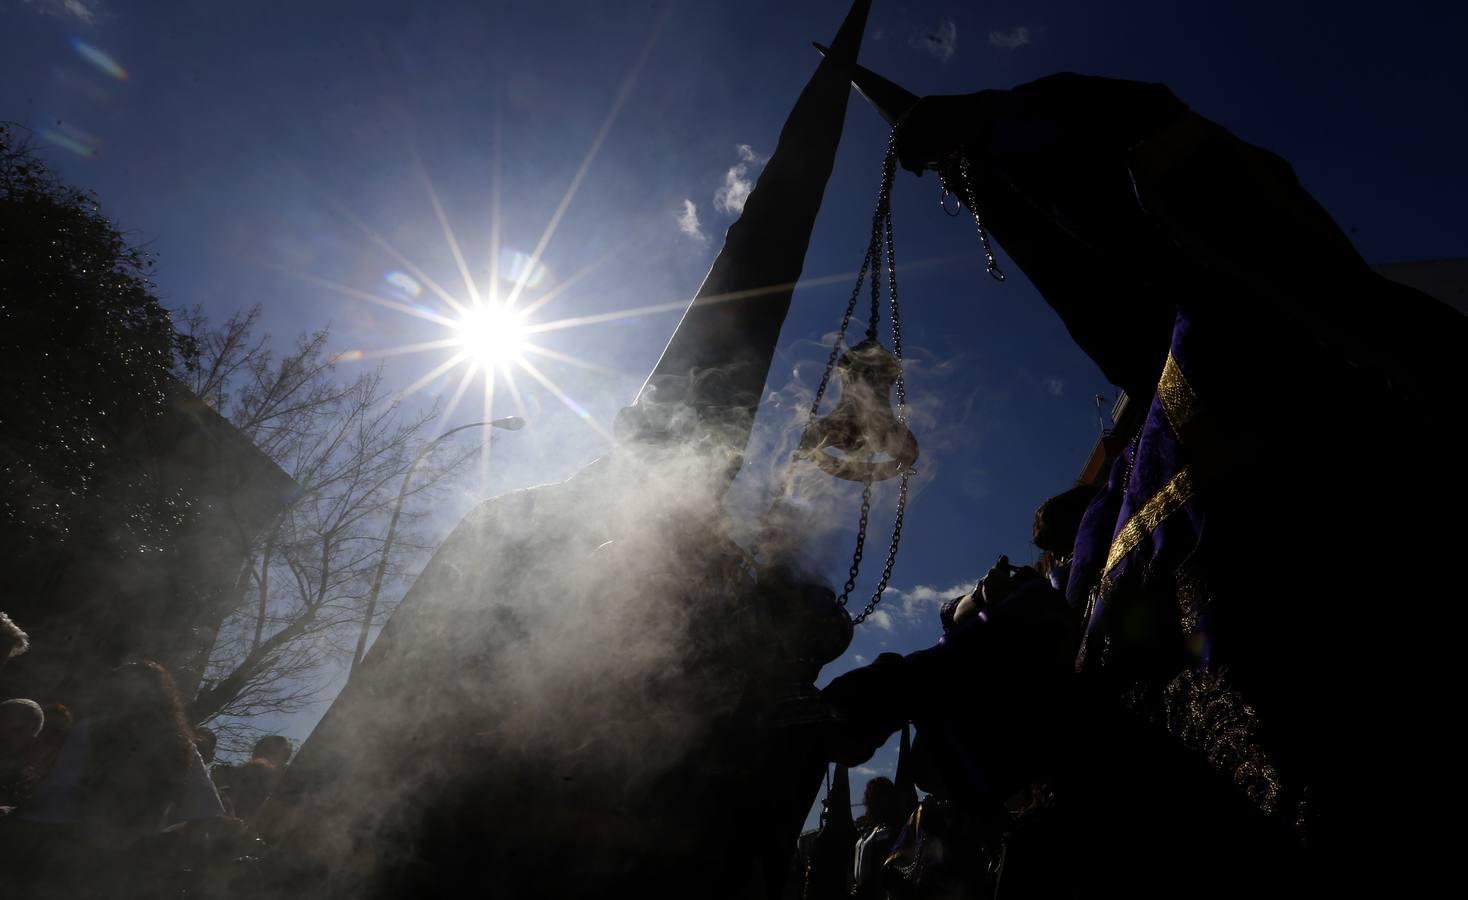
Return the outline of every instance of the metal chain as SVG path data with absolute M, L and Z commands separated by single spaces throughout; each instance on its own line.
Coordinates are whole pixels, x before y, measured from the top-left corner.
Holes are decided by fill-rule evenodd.
M 956 217 L 960 215 L 962 211 L 961 201 L 956 193 L 952 191 L 940 171 L 939 176 L 940 195 L 939 202 L 940 209 L 949 217 Z M 947 202 L 949 197 L 953 197 L 956 202 L 951 211 Z
M 855 308 L 868 274 L 871 273 L 872 314 L 867 333 L 868 338 L 874 340 L 878 311 L 880 282 L 879 278 L 881 245 L 880 237 L 883 220 L 890 220 L 890 188 L 895 176 L 896 148 L 896 129 L 890 138 L 883 166 L 883 175 L 873 219 L 868 247 L 830 352 L 807 419 L 807 429 L 814 422 L 819 413 L 819 408 L 838 360 L 847 329 L 854 315 Z
M 854 589 L 864 554 L 864 548 L 871 503 L 871 494 L 872 486 L 871 482 L 866 482 L 863 488 L 861 510 L 853 558 L 842 593 L 837 601 L 838 605 L 845 607 Z
M 885 264 L 890 305 L 894 356 L 900 363 L 902 356 L 900 313 L 890 201 L 890 193 L 895 174 L 897 127 L 889 138 L 871 239 L 857 285 L 843 322 L 842 336 L 853 312 L 856 297 L 869 270 L 872 278 L 871 290 L 872 302 L 867 338 L 876 341 L 879 316 L 881 270 Z M 869 618 L 883 598 L 892 576 L 903 528 L 910 480 L 914 470 L 910 469 L 901 474 L 892 535 L 881 576 L 868 603 L 852 621 L 858 626 Z M 997 263 L 987 229 L 979 212 L 968 159 L 964 154 L 959 160 L 963 196 L 973 217 L 984 253 L 987 273 L 998 282 L 1006 281 L 1006 276 Z M 864 489 L 856 546 L 848 578 L 838 602 L 844 607 L 854 589 L 863 555 L 870 510 L 871 482 L 866 482 Z M 897 402 L 896 418 L 906 426 L 908 419 L 905 381 L 900 373 L 895 383 Z M 817 398 L 818 406 L 837 356 L 835 347 Z M 949 186 L 940 179 L 940 204 L 947 213 L 946 199 L 950 192 Z
M 873 219 L 869 253 L 872 258 L 871 308 L 866 338 L 871 341 L 877 341 L 880 315 L 881 273 L 883 261 L 884 230 L 886 235 L 887 264 L 890 270 L 891 189 L 895 178 L 897 156 L 896 151 L 896 141 L 898 130 L 895 126 L 890 135 L 884 159 L 877 206 Z
M 900 364 L 902 360 L 902 341 L 894 248 L 893 228 L 889 209 L 885 224 L 885 248 L 887 267 L 889 298 L 891 310 L 890 319 L 893 341 L 893 354 L 899 365 L 895 388 L 898 400 L 896 418 L 904 425 L 908 423 L 905 383 Z
M 905 509 L 908 496 L 909 478 L 913 471 L 909 469 L 902 474 L 899 489 L 892 537 L 882 574 L 871 598 L 860 614 L 853 618 L 853 625 L 860 625 L 871 615 L 883 598 L 894 568 L 905 516 Z
M 891 189 L 895 179 L 897 131 L 895 127 L 890 136 L 883 163 L 882 176 L 868 247 L 813 399 L 805 428 L 810 429 L 816 420 L 863 288 L 870 276 L 871 307 L 866 335 L 869 340 L 876 341 L 881 318 L 880 301 L 884 264 L 890 301 L 894 356 L 900 363 L 902 350 L 891 213 Z M 901 475 L 892 539 L 887 552 L 882 575 L 871 599 L 852 622 L 858 626 L 872 614 L 887 589 L 894 566 L 904 520 L 910 478 L 914 470 L 909 469 Z M 871 508 L 872 482 L 864 482 L 856 540 L 848 575 L 837 603 L 844 608 L 855 589 L 864 555 Z M 905 384 L 900 374 L 895 383 L 898 401 L 896 415 L 903 424 L 908 423 Z
M 883 598 L 892 576 L 904 524 L 910 477 L 913 473 L 912 468 L 902 472 L 897 498 L 892 535 L 882 573 L 870 599 L 861 612 L 853 618 L 853 625 L 860 625 L 872 614 Z M 891 312 L 890 318 L 893 338 L 893 355 L 900 363 L 902 359 L 902 344 L 899 297 L 897 284 L 893 229 L 889 206 L 884 224 L 885 251 Z M 906 426 L 908 420 L 905 381 L 899 368 L 899 374 L 895 384 L 897 403 L 896 418 Z M 890 183 L 888 173 L 884 172 L 884 183 Z
M 830 354 L 814 396 L 810 412 L 806 424 L 807 429 L 813 424 L 819 412 L 819 408 L 836 365 L 844 340 L 845 331 L 849 327 L 865 279 L 871 263 L 871 248 L 869 247 L 858 274 L 857 283 L 850 297 L 839 329 L 835 337 Z
M 1006 274 L 998 267 L 992 248 L 988 231 L 982 220 L 977 204 L 967 155 L 961 155 L 959 159 L 960 174 L 965 197 L 976 226 L 985 257 L 987 273 L 997 281 L 1002 282 L 1006 281 Z
M 863 274 L 870 266 L 871 282 L 871 307 L 867 339 L 877 341 L 880 318 L 880 291 L 884 266 L 891 310 L 890 317 L 894 357 L 900 362 L 902 358 L 902 342 L 899 299 L 896 275 L 895 249 L 891 209 L 891 191 L 895 178 L 897 156 L 896 149 L 898 130 L 893 128 L 883 163 L 881 186 L 874 216 L 871 240 L 863 266 Z M 892 574 L 899 546 L 912 470 L 907 470 L 901 476 L 892 536 L 881 576 L 872 596 L 860 613 L 853 618 L 853 625 L 859 625 L 869 618 L 883 598 Z M 863 486 L 861 510 L 853 560 L 838 605 L 846 606 L 855 586 L 864 552 L 871 506 L 872 484 L 867 481 Z M 897 397 L 896 417 L 905 425 L 907 421 L 907 401 L 904 381 L 900 373 L 895 383 Z

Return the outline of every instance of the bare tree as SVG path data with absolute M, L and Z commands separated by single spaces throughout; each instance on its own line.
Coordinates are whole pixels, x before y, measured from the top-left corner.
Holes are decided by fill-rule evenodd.
M 262 715 L 292 713 L 319 699 L 334 660 L 349 658 L 365 615 L 372 576 L 384 550 L 384 531 L 402 479 L 419 451 L 432 436 L 437 411 L 408 412 L 389 396 L 379 368 L 345 382 L 337 380 L 334 361 L 325 353 L 326 331 L 306 335 L 277 360 L 266 337 L 256 337 L 259 308 L 232 317 L 219 329 L 210 329 L 198 309 L 178 317 L 199 348 L 197 366 L 181 375 L 189 386 L 276 461 L 297 482 L 299 493 L 265 533 L 256 538 L 236 582 L 235 607 L 221 629 L 190 712 L 194 721 L 214 724 L 224 750 L 240 750 L 256 731 L 250 722 Z M 388 550 L 387 570 L 395 582 L 426 549 L 410 526 L 423 516 L 426 505 L 413 499 L 443 488 L 477 449 L 430 453 L 406 493 L 397 538 Z M 391 602 L 371 613 L 376 625 L 392 611 Z

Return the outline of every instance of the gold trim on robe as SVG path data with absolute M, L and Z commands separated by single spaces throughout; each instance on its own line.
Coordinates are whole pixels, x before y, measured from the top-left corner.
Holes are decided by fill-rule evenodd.
M 1169 352 L 1156 389 L 1156 394 L 1177 441 L 1185 446 L 1189 441 L 1189 432 L 1198 412 L 1198 398 L 1173 355 Z
M 1195 488 L 1191 468 L 1184 466 L 1130 518 L 1113 540 L 1102 574 L 1107 575 L 1148 535 L 1192 498 Z

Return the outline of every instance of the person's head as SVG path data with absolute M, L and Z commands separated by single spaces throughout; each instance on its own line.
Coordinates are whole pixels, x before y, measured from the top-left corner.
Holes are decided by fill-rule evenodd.
M 1070 489 L 1045 501 L 1035 512 L 1033 524 L 1032 537 L 1035 546 L 1046 553 L 1056 557 L 1069 556 L 1073 551 L 1081 523 L 1087 508 L 1098 491 L 1097 487 L 1083 484 Z
M 868 818 L 875 825 L 892 825 L 900 815 L 897 790 L 891 779 L 879 775 L 869 780 L 864 788 L 863 800 Z
M 85 712 L 92 725 L 90 749 L 82 782 L 99 818 L 125 828 L 154 821 L 176 796 L 185 779 L 193 749 L 193 735 L 171 674 L 155 661 L 129 663 L 114 669 Z
M 29 647 L 29 636 L 5 613 L 0 611 L 0 665 L 4 665 L 10 659 L 25 653 Z
M 38 737 L 38 741 L 50 751 L 59 751 L 74 723 L 72 714 L 68 707 L 59 703 L 53 703 L 44 707 L 45 723 L 42 731 Z
M 214 760 L 217 749 L 217 735 L 210 729 L 202 726 L 194 729 L 194 745 L 204 763 L 209 764 Z
M 181 698 L 171 674 L 161 664 L 148 660 L 125 663 L 115 668 L 97 694 L 95 708 L 86 710 L 88 718 L 109 719 L 146 714 L 170 721 L 170 725 L 177 725 L 192 740 L 192 729 L 185 724 Z
M 289 739 L 279 735 L 271 735 L 259 739 L 254 746 L 251 753 L 252 759 L 264 760 L 277 768 L 283 768 L 289 761 L 293 751 Z
M 0 759 L 10 759 L 20 754 L 43 730 L 45 723 L 45 715 L 40 705 L 29 699 L 16 698 L 3 701 L 0 705 Z

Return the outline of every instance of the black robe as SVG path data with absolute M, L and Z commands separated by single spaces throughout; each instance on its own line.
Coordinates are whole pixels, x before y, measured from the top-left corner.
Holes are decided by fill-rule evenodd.
M 1355 886 L 1428 876 L 1435 860 L 1429 822 L 1451 770 L 1440 739 L 1460 681 L 1445 641 L 1462 632 L 1463 618 L 1448 568 L 1463 540 L 1464 487 L 1455 470 L 1464 447 L 1455 418 L 1465 386 L 1468 320 L 1429 297 L 1376 276 L 1284 162 L 1196 115 L 1162 87 L 1062 74 L 1008 91 L 939 99 L 933 107 L 958 129 L 985 223 L 1106 375 L 1157 416 L 1165 412 L 1166 363 L 1186 334 L 1190 416 L 1184 457 L 1173 458 L 1148 447 L 1117 467 L 1117 491 L 1188 466 L 1196 487 L 1181 504 L 1192 526 L 1179 552 L 1159 556 L 1158 521 L 1140 518 L 1120 557 L 1135 559 L 1125 583 L 1108 583 L 1110 565 L 1077 572 L 1072 596 L 1105 596 L 1116 616 L 1084 622 L 1090 644 L 1111 648 L 1086 659 L 1076 688 L 1050 705 L 1076 728 L 1050 764 L 1071 779 L 1097 887 L 1166 894 L 1168 875 L 1183 871 L 1220 894 L 1285 888 L 1294 876 Z M 1101 497 L 1089 530 L 1103 558 L 1125 538 L 1119 497 Z M 1028 721 L 1006 708 L 971 713 L 971 741 L 1004 742 Z M 1248 771 L 1262 759 L 1279 778 L 1286 800 L 1249 811 Z M 1197 602 L 1208 608 L 1207 653 L 1189 644 L 1198 631 L 1188 609 Z M 1196 862 L 1179 866 L 1166 838 L 1192 833 Z M 1209 842 L 1232 862 L 1228 881 L 1203 865 Z M 1212 713 L 1226 702 L 1247 728 L 1225 728 Z M 1000 759 L 988 777 L 1017 778 L 1014 762 Z M 1208 773 L 1236 796 L 1229 800 L 1207 786 Z M 1099 865 L 1108 856 L 1136 860 L 1130 868 Z M 1182 748 L 1198 765 L 1175 758 Z

